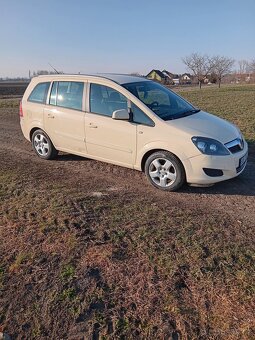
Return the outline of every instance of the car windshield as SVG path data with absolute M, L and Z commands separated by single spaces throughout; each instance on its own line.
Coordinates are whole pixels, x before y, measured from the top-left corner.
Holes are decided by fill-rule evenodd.
M 121 85 L 125 88 L 138 98 L 158 116 L 165 121 L 179 118 L 187 116 L 196 113 L 200 111 L 194 107 L 172 91 L 161 85 L 152 81 L 142 81 L 140 82 L 129 83 Z

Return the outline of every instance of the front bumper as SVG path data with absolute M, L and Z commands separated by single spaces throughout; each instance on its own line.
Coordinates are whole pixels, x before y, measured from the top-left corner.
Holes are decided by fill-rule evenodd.
M 210 156 L 202 154 L 191 158 L 187 159 L 183 162 L 186 173 L 187 182 L 190 184 L 195 184 L 208 185 L 227 180 L 235 177 L 241 174 L 244 170 L 247 163 L 247 159 L 243 164 L 240 164 L 240 159 L 246 155 L 248 155 L 248 146 L 246 142 L 244 142 L 244 147 L 242 151 L 232 154 L 225 156 Z M 222 176 L 212 177 L 205 174 L 203 168 L 216 169 L 222 170 L 223 174 Z

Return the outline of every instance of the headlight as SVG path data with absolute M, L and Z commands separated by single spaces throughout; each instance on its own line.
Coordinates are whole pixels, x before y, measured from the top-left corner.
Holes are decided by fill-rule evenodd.
M 204 154 L 209 155 L 218 155 L 222 156 L 225 155 L 229 155 L 230 153 L 226 147 L 223 144 L 216 140 L 210 138 L 202 137 L 197 137 L 195 136 L 191 138 L 196 147 Z

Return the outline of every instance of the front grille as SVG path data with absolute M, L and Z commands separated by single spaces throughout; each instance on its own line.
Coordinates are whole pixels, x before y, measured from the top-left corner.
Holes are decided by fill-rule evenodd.
M 236 145 L 228 148 L 231 153 L 236 153 L 242 150 L 240 146 L 241 145 Z
M 232 154 L 234 154 L 238 152 L 243 150 L 244 146 L 244 141 L 242 137 L 240 138 L 236 138 L 236 139 L 225 144 L 225 145 Z
M 241 157 L 239 161 L 239 165 L 236 169 L 237 174 L 238 173 L 242 171 L 246 165 L 247 163 L 248 153 L 246 153 L 242 158 Z
M 236 173 L 238 173 L 242 171 L 246 165 L 246 162 L 240 166 L 236 168 Z

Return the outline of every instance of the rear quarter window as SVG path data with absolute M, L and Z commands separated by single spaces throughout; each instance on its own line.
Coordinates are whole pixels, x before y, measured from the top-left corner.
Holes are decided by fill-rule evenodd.
M 28 101 L 32 102 L 41 103 L 46 103 L 46 100 L 48 92 L 50 86 L 50 82 L 44 82 L 36 85 L 34 89 L 32 91 L 28 98 Z

